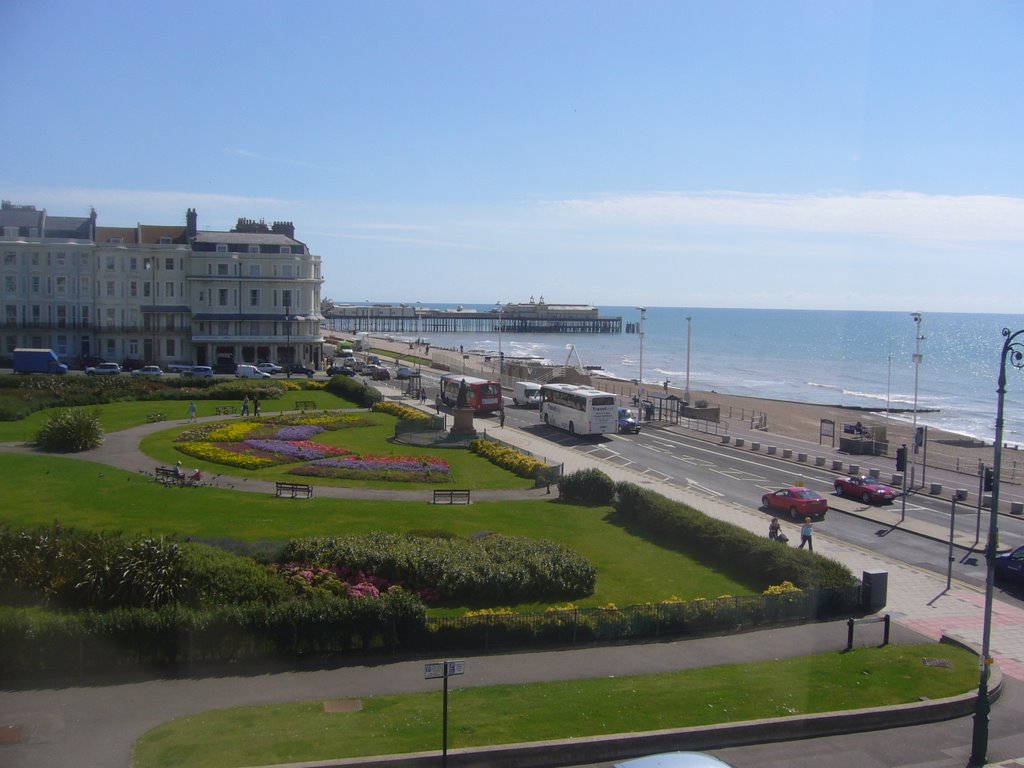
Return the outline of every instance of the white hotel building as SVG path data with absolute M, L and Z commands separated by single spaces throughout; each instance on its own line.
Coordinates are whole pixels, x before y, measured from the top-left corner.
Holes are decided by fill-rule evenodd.
M 51 348 L 69 365 L 91 356 L 119 362 L 126 360 L 158 364 L 183 363 L 226 367 L 241 362 L 305 363 L 315 368 L 321 365 L 323 339 L 320 328 L 321 259 L 294 237 L 293 223 L 240 219 L 231 231 L 199 230 L 196 210 L 187 211 L 185 225 L 98 226 L 95 210 L 89 217 L 53 217 L 31 205 L 17 205 L 4 201 L 0 207 L 0 358 L 8 363 L 15 347 Z

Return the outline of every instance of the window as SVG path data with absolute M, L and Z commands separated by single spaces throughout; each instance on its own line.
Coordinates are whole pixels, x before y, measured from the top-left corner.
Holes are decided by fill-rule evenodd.
M 228 248 L 226 244 L 217 244 L 216 247 L 216 252 L 221 253 L 226 253 L 228 252 Z
M 39 305 L 33 305 L 31 308 L 31 318 L 34 323 L 38 323 L 41 318 L 41 309 Z
M 130 271 L 137 271 L 138 265 L 138 258 L 135 256 L 131 256 L 129 260 L 129 267 Z
M 16 324 L 17 320 L 17 307 L 14 305 L 7 305 L 5 308 L 5 312 L 6 324 L 11 325 Z
M 58 305 L 56 308 L 56 319 L 58 327 L 63 328 L 67 326 L 67 307 L 64 305 Z
M 109 271 L 113 271 L 116 267 L 116 261 L 114 256 L 106 256 L 106 269 Z
M 282 305 L 285 307 L 291 307 L 293 303 L 292 300 L 292 292 L 289 288 L 281 291 L 282 299 Z
M 219 306 L 228 306 L 228 289 L 217 289 L 217 302 Z
M 165 330 L 171 332 L 175 331 L 175 317 L 172 313 L 165 316 Z
M 283 254 L 291 254 L 291 246 L 281 246 L 280 253 Z
M 224 336 L 230 335 L 230 322 L 217 322 L 217 335 Z
M 261 325 L 259 321 L 250 321 L 248 335 L 253 336 L 259 336 L 261 332 Z
M 129 281 L 129 296 L 133 298 L 137 297 L 138 293 L 138 285 L 137 281 Z
M 259 289 L 250 289 L 249 294 L 249 307 L 258 307 L 260 304 L 260 293 Z
M 168 271 L 174 271 L 174 257 L 165 257 L 165 264 L 164 269 Z
M 55 283 L 56 295 L 60 297 L 65 297 L 67 293 L 67 277 L 59 274 L 55 279 Z
M 31 254 L 31 266 L 38 266 L 40 262 L 39 255 L 38 251 Z
M 165 289 L 164 296 L 169 298 L 173 298 L 175 294 L 174 289 L 174 283 L 170 281 L 165 282 Z
M 217 276 L 229 276 L 229 265 L 226 263 L 217 263 Z
M 252 254 L 256 254 L 260 253 L 260 245 L 250 244 L 248 247 L 248 253 Z
M 15 276 L 7 275 L 4 279 L 4 285 L 5 293 L 11 294 L 16 293 L 16 285 L 17 281 Z
M 152 286 L 149 282 L 143 283 L 143 298 L 151 298 L 151 290 Z
M 123 237 L 119 235 L 109 236 L 108 243 L 113 244 L 123 244 Z
M 40 293 L 40 276 L 31 276 L 31 293 Z
M 17 257 L 16 253 L 12 252 L 7 252 L 4 256 L 4 262 L 5 266 L 15 266 L 17 263 Z
M 292 264 L 285 264 L 281 266 L 281 276 L 284 277 L 289 278 L 293 276 L 292 268 Z
M 249 277 L 256 278 L 260 277 L 260 264 L 249 264 Z
M 106 283 L 106 297 L 114 297 L 116 294 L 116 283 L 112 280 L 108 280 Z
M 62 252 L 58 252 L 56 255 L 56 266 L 66 266 L 66 254 Z
M 174 357 L 176 354 L 176 347 L 174 339 L 166 339 L 166 357 Z
M 87 326 L 90 321 L 90 310 L 89 306 L 82 306 L 81 311 L 82 323 Z
M 89 297 L 90 287 L 89 276 L 80 276 L 79 281 L 79 292 L 81 296 L 85 297 Z
M 169 237 L 160 237 L 158 241 L 158 243 L 164 245 L 168 245 L 172 243 L 172 239 Z

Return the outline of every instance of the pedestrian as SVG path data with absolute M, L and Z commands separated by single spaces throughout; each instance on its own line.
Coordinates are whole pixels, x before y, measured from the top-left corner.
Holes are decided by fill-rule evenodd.
M 427 397 L 427 393 L 425 387 L 421 387 L 420 392 L 420 400 L 421 404 L 425 404 Z
M 247 393 L 243 399 L 241 406 L 241 416 L 249 416 L 249 399 Z
M 258 418 L 260 415 L 261 402 L 259 398 L 254 396 L 253 401 L 253 415 Z
M 188 414 L 189 422 L 192 423 L 196 421 L 197 410 L 196 406 L 194 402 L 190 402 L 188 410 Z
M 439 415 L 442 402 L 440 394 L 438 394 L 435 399 L 435 412 Z
M 773 517 L 771 520 L 768 531 L 768 538 L 771 540 L 777 540 L 781 529 L 781 525 L 777 517 Z
M 502 429 L 504 427 L 505 419 L 505 412 L 503 408 L 499 412 L 499 425 Z
M 802 549 L 806 543 L 809 551 L 813 553 L 813 527 L 811 522 L 811 518 L 807 517 L 801 529 L 801 542 L 798 548 Z

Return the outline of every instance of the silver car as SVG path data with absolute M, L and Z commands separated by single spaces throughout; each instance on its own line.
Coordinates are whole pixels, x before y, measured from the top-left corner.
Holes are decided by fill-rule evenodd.
M 615 768 L 728 768 L 728 764 L 711 755 L 698 752 L 671 752 L 651 755 L 628 760 L 615 764 Z

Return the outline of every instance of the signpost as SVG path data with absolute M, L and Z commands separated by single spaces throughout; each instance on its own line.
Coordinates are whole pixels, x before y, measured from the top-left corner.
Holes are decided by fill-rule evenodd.
M 442 768 L 446 768 L 447 764 L 448 701 L 448 677 L 465 674 L 465 660 L 456 661 L 449 661 L 428 663 L 424 665 L 424 675 L 425 679 L 443 678 L 443 702 L 442 725 Z

